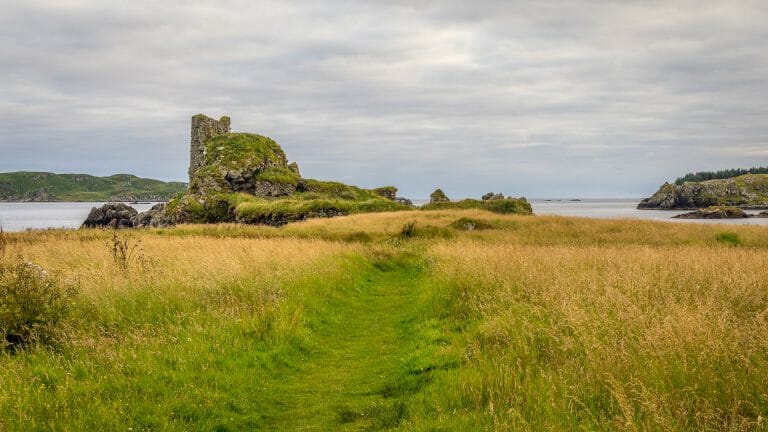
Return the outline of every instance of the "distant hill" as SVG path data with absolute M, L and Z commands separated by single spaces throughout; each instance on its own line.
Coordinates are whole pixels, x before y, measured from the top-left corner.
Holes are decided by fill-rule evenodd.
M 40 202 L 61 201 L 166 201 L 186 190 L 187 184 L 180 182 L 165 182 L 152 179 L 140 178 L 136 176 L 127 174 L 118 174 L 106 177 L 98 177 L 85 174 L 57 174 L 45 172 L 13 172 L 9 173 L 0 173 L 0 201 Z

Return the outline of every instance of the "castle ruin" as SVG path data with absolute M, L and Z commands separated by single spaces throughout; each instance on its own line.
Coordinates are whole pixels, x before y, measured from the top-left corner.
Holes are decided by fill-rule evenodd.
M 191 124 L 191 138 L 189 176 L 191 182 L 195 172 L 203 165 L 205 154 L 205 142 L 212 137 L 223 134 L 230 133 L 230 117 L 224 116 L 217 120 L 206 116 L 202 114 L 198 114 L 192 117 Z

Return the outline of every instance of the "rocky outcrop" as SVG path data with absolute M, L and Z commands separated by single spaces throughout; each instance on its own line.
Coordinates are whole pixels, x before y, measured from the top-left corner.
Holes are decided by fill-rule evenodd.
M 728 206 L 751 209 L 757 209 L 768 208 L 768 174 L 749 174 L 733 178 L 713 180 L 698 182 L 687 182 L 681 185 L 666 183 L 652 196 L 639 203 L 638 208 L 642 209 L 691 210 L 713 206 Z
M 391 200 L 395 200 L 398 189 L 393 186 L 383 186 L 385 187 L 380 187 L 373 190 L 376 194 L 383 197 Z
M 204 201 L 206 196 L 223 193 L 240 192 L 259 197 L 278 197 L 294 194 L 299 178 L 297 165 L 288 163 L 285 153 L 275 141 L 261 135 L 242 133 L 228 133 L 210 138 L 205 143 L 206 148 L 204 162 L 193 174 L 190 181 L 189 193 Z
M 191 181 L 195 173 L 204 163 L 205 159 L 206 141 L 212 137 L 228 133 L 230 132 L 230 118 L 225 116 L 217 120 L 206 116 L 201 113 L 192 117 L 191 126 L 191 136 L 190 155 L 189 176 Z
M 400 204 L 402 204 L 409 207 L 413 207 L 413 202 L 409 199 L 401 197 L 395 197 L 394 201 Z
M 481 197 L 482 201 L 498 200 L 502 200 L 506 197 L 501 193 L 496 193 L 490 192 L 485 194 Z
M 24 194 L 22 199 L 18 201 L 25 202 L 47 202 L 52 201 L 52 197 L 50 195 L 45 189 L 42 188 L 38 190 L 33 192 L 28 192 Z
M 728 206 L 712 206 L 707 208 L 675 216 L 672 218 L 687 219 L 736 219 L 749 218 L 751 216 L 739 208 Z
M 137 228 L 146 227 L 161 227 L 174 225 L 173 221 L 165 212 L 166 203 L 160 203 L 155 205 L 149 210 L 138 214 L 132 219 L 133 227 Z
M 430 203 L 450 202 L 450 200 L 441 189 L 437 188 L 434 192 L 430 194 Z
M 408 208 L 403 202 L 396 200 L 396 187 L 388 186 L 374 191 L 338 183 L 301 178 L 298 163 L 289 163 L 283 149 L 269 137 L 248 133 L 231 133 L 229 117 L 214 120 L 201 114 L 192 117 L 190 161 L 190 182 L 186 193 L 172 199 L 164 206 L 158 206 L 133 218 L 133 225 L 137 227 L 170 225 L 180 223 L 212 223 L 233 222 L 278 225 L 314 217 L 329 217 L 366 212 L 402 210 Z
M 125 228 L 134 228 L 134 221 L 138 216 L 138 212 L 128 205 L 121 203 L 109 203 L 99 207 L 93 207 L 88 216 L 82 225 L 83 228 L 102 228 L 106 227 L 118 229 Z

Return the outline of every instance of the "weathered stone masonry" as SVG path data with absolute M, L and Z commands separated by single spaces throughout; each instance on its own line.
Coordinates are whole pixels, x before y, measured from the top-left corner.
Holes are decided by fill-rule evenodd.
M 230 132 L 230 118 L 225 115 L 218 120 L 199 114 L 192 117 L 191 126 L 191 141 L 189 175 L 191 183 L 194 174 L 200 166 L 204 164 L 205 150 L 205 142 L 212 137 Z

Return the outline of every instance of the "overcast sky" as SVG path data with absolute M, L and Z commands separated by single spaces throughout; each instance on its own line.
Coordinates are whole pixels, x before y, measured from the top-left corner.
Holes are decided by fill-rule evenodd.
M 0 0 L 0 171 L 37 170 L 98 174 L 131 173 L 147 177 L 186 181 L 190 116 L 200 112 L 213 116 L 231 115 L 233 130 L 260 133 L 279 141 L 290 160 L 298 162 L 305 177 L 339 180 L 366 187 L 395 184 L 404 196 L 423 197 L 439 186 L 451 197 L 478 196 L 488 190 L 532 197 L 612 197 L 649 195 L 662 183 L 690 171 L 768 165 L 768 3 L 764 1 L 447 1 L 213 1 Z

